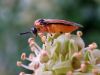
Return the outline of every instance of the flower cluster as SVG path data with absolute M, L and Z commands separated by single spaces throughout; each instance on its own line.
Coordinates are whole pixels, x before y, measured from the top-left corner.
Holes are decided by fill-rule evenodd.
M 30 49 L 32 52 L 29 56 L 28 58 L 25 53 L 22 53 L 21 58 L 23 60 L 27 60 L 31 62 L 27 65 L 29 66 L 24 65 L 21 61 L 17 61 L 17 66 L 26 68 L 27 69 L 31 70 L 35 73 L 31 74 L 27 74 L 24 72 L 20 72 L 20 74 L 18 75 L 100 75 L 100 50 L 98 49 L 97 48 L 97 44 L 94 42 L 89 45 L 86 47 L 85 48 L 85 44 L 82 38 L 81 39 L 82 33 L 81 31 L 78 31 L 76 35 L 75 34 L 67 33 L 48 33 L 45 35 L 42 33 L 38 33 L 38 34 L 41 39 L 43 43 L 42 47 L 41 49 L 35 41 L 34 38 L 29 38 L 28 41 Z

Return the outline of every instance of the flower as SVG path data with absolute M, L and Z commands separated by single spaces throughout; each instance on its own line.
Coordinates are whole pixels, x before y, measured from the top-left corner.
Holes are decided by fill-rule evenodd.
M 40 37 L 43 44 L 42 48 L 36 43 L 34 38 L 32 37 L 28 39 L 29 46 L 32 53 L 27 57 L 26 53 L 22 53 L 21 58 L 21 59 L 25 61 L 26 60 L 30 61 L 30 62 L 27 66 L 25 65 L 20 61 L 17 62 L 17 66 L 26 68 L 27 69 L 34 71 L 35 72 L 31 74 L 27 74 L 24 72 L 20 72 L 19 75 L 89 75 L 87 74 L 99 75 L 100 73 L 100 55 L 99 57 L 100 53 L 99 49 L 97 49 L 97 44 L 95 43 L 93 43 L 85 47 L 85 44 L 82 38 L 80 37 L 84 34 L 80 31 L 79 30 L 76 34 L 66 33 L 47 33 L 46 35 L 42 33 L 38 33 L 39 37 Z

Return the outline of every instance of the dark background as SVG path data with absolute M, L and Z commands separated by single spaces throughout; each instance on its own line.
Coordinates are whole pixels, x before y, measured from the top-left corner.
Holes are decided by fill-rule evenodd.
M 33 23 L 36 19 L 43 18 L 50 18 L 63 19 L 79 23 L 83 25 L 84 27 L 82 30 L 83 34 L 84 34 L 82 38 L 83 38 L 86 44 L 86 46 L 91 43 L 94 42 L 96 42 L 97 43 L 99 48 L 100 48 L 100 0 L 0 0 L 0 75 L 17 75 L 20 69 L 20 68 L 16 66 L 16 61 L 19 60 L 20 60 L 20 56 L 22 52 L 26 52 L 27 54 L 29 53 L 29 49 L 28 45 L 27 40 L 31 35 L 18 36 L 18 33 L 25 31 L 27 31 L 31 28 Z M 40 41 L 36 41 L 40 44 Z

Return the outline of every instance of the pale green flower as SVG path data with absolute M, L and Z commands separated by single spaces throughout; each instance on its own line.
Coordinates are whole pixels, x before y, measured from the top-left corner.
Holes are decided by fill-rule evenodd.
M 100 52 L 97 48 L 96 50 L 97 46 L 96 43 L 93 43 L 91 44 L 87 47 L 85 47 L 85 44 L 82 38 L 81 39 L 82 34 L 83 33 L 79 31 L 78 33 L 77 31 L 77 35 L 68 33 L 62 33 L 64 34 L 56 33 L 51 33 L 53 34 L 48 33 L 46 36 L 42 34 L 40 37 L 43 42 L 43 44 L 42 48 L 39 47 L 35 41 L 34 38 L 30 38 L 28 41 L 30 48 L 33 54 L 30 53 L 29 58 L 28 56 L 27 58 L 25 53 L 22 53 L 21 59 L 30 61 L 29 65 L 28 66 L 24 65 L 21 61 L 17 62 L 17 65 L 33 71 L 33 74 L 27 74 L 23 72 L 22 72 L 18 75 L 100 75 Z

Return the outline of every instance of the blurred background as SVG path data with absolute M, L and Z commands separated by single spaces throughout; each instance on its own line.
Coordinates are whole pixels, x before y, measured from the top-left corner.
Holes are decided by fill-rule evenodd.
M 19 60 L 20 60 L 20 56 L 22 52 L 26 52 L 27 54 L 29 53 L 29 49 L 27 41 L 28 38 L 32 36 L 31 34 L 22 36 L 19 36 L 18 33 L 22 32 L 27 31 L 31 28 L 33 23 L 36 19 L 43 18 L 48 18 L 63 19 L 79 23 L 83 25 L 85 27 L 82 29 L 84 36 L 83 34 L 83 38 L 86 44 L 86 46 L 91 43 L 94 42 L 96 42 L 100 49 L 100 0 L 0 0 L 0 75 L 18 75 L 20 68 L 16 66 L 16 61 Z M 40 41 L 37 40 L 39 39 L 36 39 L 39 45 L 41 45 Z

